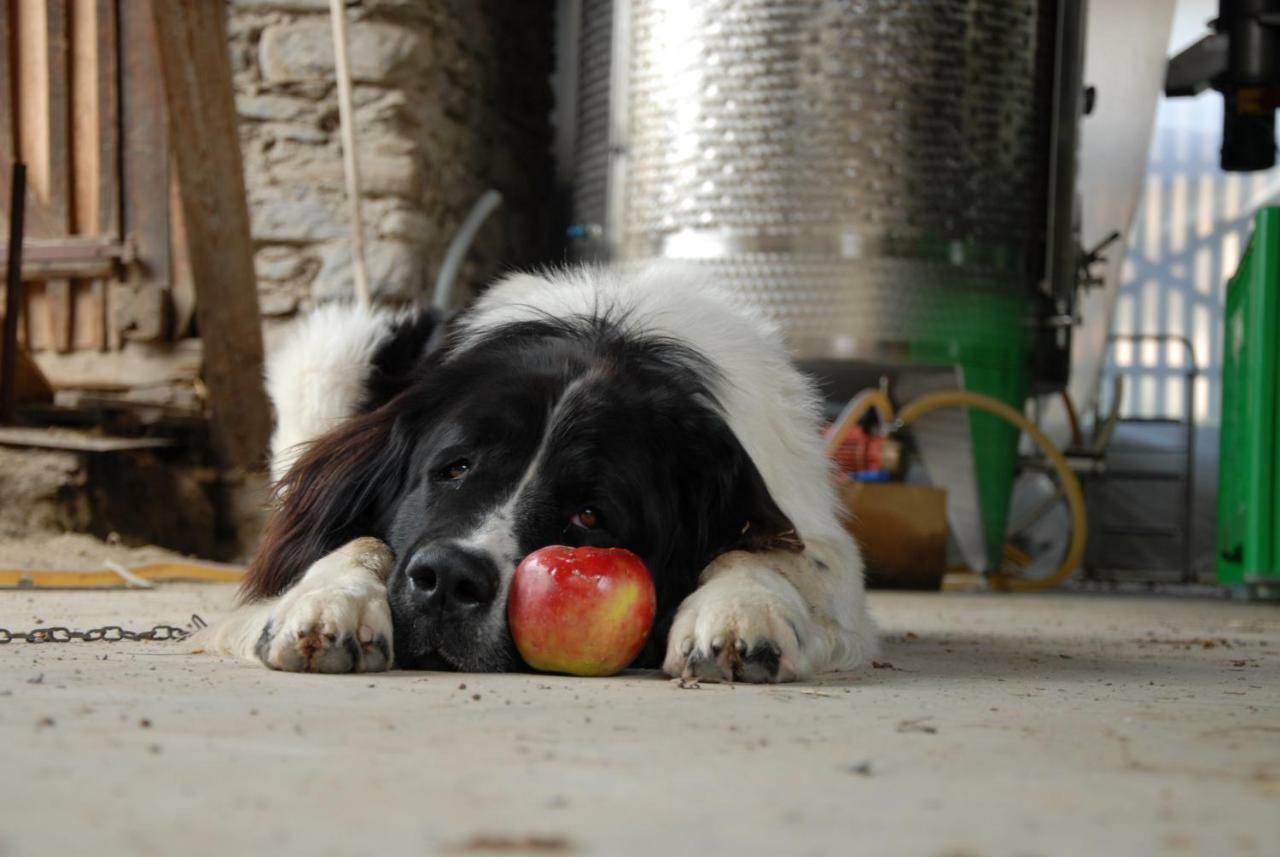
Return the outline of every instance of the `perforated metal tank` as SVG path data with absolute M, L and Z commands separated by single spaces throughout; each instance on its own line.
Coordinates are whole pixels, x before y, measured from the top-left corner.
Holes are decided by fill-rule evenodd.
M 632 0 L 614 3 L 585 0 L 583 8 L 576 220 L 601 226 L 612 256 L 620 260 L 685 259 L 716 269 L 722 281 L 780 322 L 793 352 L 802 359 L 940 359 L 993 345 L 1022 347 L 1031 330 L 1031 294 L 1043 274 L 1053 57 L 1054 0 Z M 612 63 L 600 59 L 606 30 Z
M 1033 375 L 1033 355 L 1051 355 L 1034 363 L 1053 366 L 1069 345 L 1066 329 L 1048 324 L 1070 319 L 1075 277 L 1070 207 L 1074 197 L 1074 122 L 1053 121 L 1078 110 L 1079 66 L 1061 65 L 1079 43 L 1084 0 L 581 0 L 575 216 L 582 254 L 629 262 L 673 258 L 708 267 L 722 283 L 778 321 L 793 354 L 828 382 L 858 362 L 897 367 L 959 365 L 964 386 L 1021 407 Z M 988 556 L 999 556 L 1017 454 L 1017 432 L 992 417 L 974 413 L 969 422 Z

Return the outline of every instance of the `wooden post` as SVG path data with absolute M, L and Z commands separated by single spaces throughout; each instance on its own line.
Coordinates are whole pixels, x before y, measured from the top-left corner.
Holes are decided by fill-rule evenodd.
M 6 290 L 3 319 L 3 333 L 0 337 L 0 422 L 7 422 L 12 419 L 16 396 L 18 349 L 17 334 L 22 292 L 21 271 L 21 260 L 24 237 L 24 208 L 26 192 L 26 166 L 21 162 L 15 162 L 12 167 L 12 175 L 9 185 L 12 197 L 9 208 L 9 238 L 7 248 Z
M 204 380 L 209 391 L 215 444 L 226 465 L 249 469 L 263 468 L 272 421 L 262 382 L 263 349 L 250 228 L 238 134 L 223 0 L 164 0 L 153 5 L 169 120 L 168 124 L 196 293 L 196 315 L 204 345 Z
M 64 237 L 70 233 L 69 170 L 68 37 L 67 0 L 20 0 L 14 6 L 17 22 L 14 67 L 18 77 L 16 109 L 19 156 L 29 167 L 28 179 L 33 199 L 37 200 L 46 217 L 30 219 L 27 235 L 51 238 Z M 48 311 L 42 315 L 49 325 L 43 336 L 49 347 L 61 353 L 72 350 L 72 308 L 71 285 L 66 279 L 47 280 L 39 292 Z
M 168 317 L 172 270 L 169 195 L 170 181 L 169 141 L 166 127 L 160 49 L 152 6 L 171 4 L 154 0 L 123 0 L 117 5 L 120 49 L 119 63 L 121 130 L 120 149 L 122 230 L 135 244 L 139 264 L 129 266 L 128 284 L 113 284 L 107 292 L 111 318 L 108 331 L 113 347 L 119 347 L 119 339 L 153 342 L 166 340 L 169 330 Z

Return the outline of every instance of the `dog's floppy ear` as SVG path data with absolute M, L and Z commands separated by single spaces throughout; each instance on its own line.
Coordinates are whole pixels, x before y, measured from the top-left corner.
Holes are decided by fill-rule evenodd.
M 353 539 L 375 532 L 377 518 L 399 488 L 405 469 L 401 464 L 408 454 L 407 445 L 396 430 L 398 402 L 394 400 L 378 410 L 354 417 L 311 443 L 274 488 L 275 507 L 269 517 L 239 595 L 244 602 L 281 593 L 314 562 Z
M 733 492 L 735 499 L 729 520 L 741 520 L 742 524 L 736 536 L 731 535 L 726 550 L 768 551 L 772 550 L 803 551 L 804 545 L 793 523 L 780 509 L 769 492 L 760 473 L 743 450 L 740 461 L 737 483 Z
M 764 551 L 773 550 L 801 551 L 804 546 L 793 524 L 775 502 L 754 462 L 727 425 L 722 425 L 707 438 L 710 447 L 701 451 L 701 465 L 690 463 L 690 472 L 696 472 L 696 468 L 711 466 L 713 470 L 703 483 L 712 487 L 714 494 L 703 506 L 709 519 L 711 545 L 717 555 L 732 550 Z

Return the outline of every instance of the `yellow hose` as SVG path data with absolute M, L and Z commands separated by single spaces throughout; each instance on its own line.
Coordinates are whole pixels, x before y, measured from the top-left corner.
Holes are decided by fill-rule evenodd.
M 0 568 L 0 590 L 15 588 L 60 589 L 126 588 L 131 584 L 127 577 L 111 569 L 58 570 L 52 569 L 16 569 Z M 187 581 L 237 583 L 242 581 L 246 569 L 236 566 L 188 560 L 163 560 L 126 569 L 131 575 L 149 581 Z
M 927 395 L 917 399 L 904 408 L 898 418 L 902 426 L 908 426 L 926 414 L 945 407 L 970 407 L 987 412 L 1015 426 L 1032 438 L 1049 459 L 1057 473 L 1065 493 L 1072 520 L 1072 538 L 1065 557 L 1060 566 L 1048 577 L 1033 580 L 1009 575 L 999 571 L 993 572 L 989 578 L 994 588 L 1017 592 L 1040 591 L 1058 587 L 1073 574 L 1083 559 L 1087 538 L 1087 521 L 1083 494 L 1078 480 L 1059 450 L 1023 413 L 992 397 L 966 391 L 952 391 Z
M 1064 406 L 1070 429 L 1071 445 L 1076 448 L 1084 447 L 1084 441 L 1077 411 L 1073 400 L 1068 391 L 1064 388 L 1059 395 Z

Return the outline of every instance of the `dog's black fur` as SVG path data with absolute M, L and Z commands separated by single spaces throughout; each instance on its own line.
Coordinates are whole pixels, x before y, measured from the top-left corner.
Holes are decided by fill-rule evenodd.
M 277 594 L 289 587 L 311 563 L 358 536 L 377 536 L 390 546 L 398 561 L 387 587 L 394 623 L 396 662 L 402 666 L 496 671 L 518 668 L 498 588 L 520 557 L 550 544 L 626 547 L 643 558 L 656 583 L 659 620 L 639 664 L 659 664 L 670 618 L 710 561 L 728 550 L 791 547 L 794 528 L 777 507 L 710 391 L 715 370 L 701 355 L 678 343 L 629 333 L 625 318 L 526 321 L 498 327 L 461 346 L 426 316 L 402 322 L 376 355 L 362 412 L 312 444 L 280 482 L 278 508 L 269 523 L 243 592 L 249 599 Z M 434 615 L 415 589 L 415 575 L 433 562 L 467 563 L 477 580 L 468 611 Z M 479 555 L 462 542 L 517 494 L 507 524 L 513 538 L 508 556 Z M 584 507 L 593 510 L 599 522 L 592 530 L 570 521 Z

